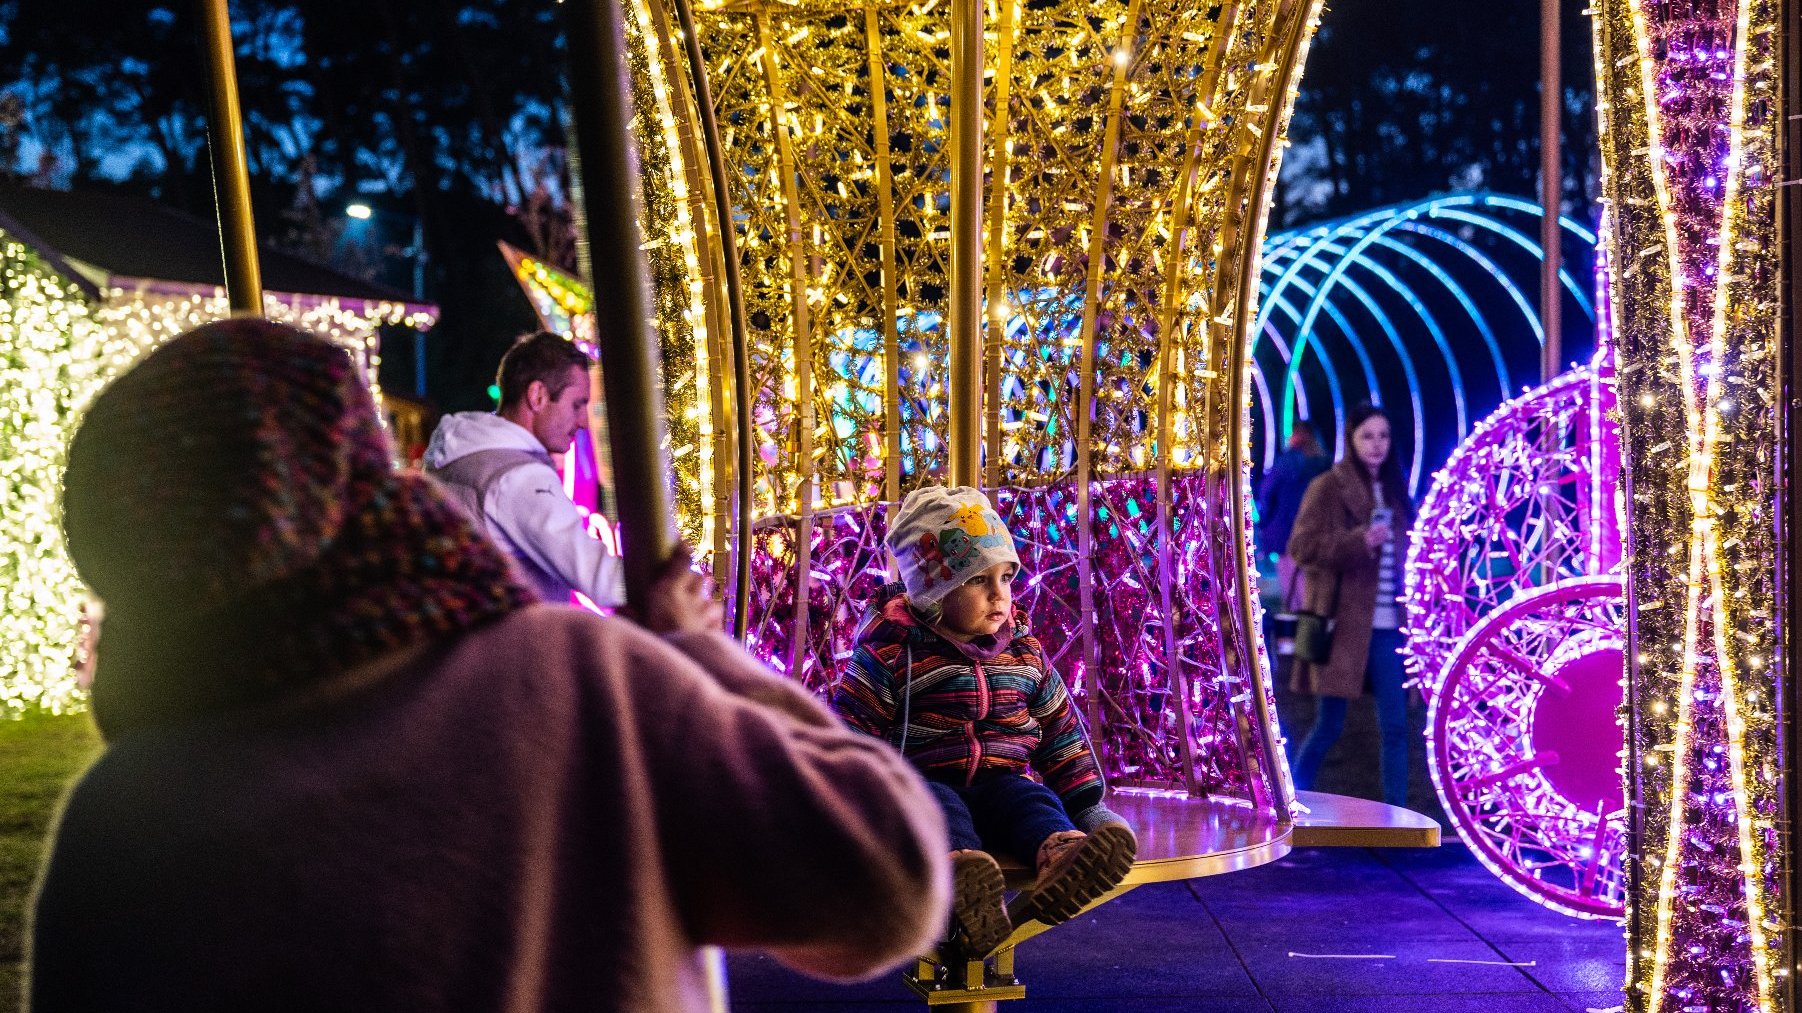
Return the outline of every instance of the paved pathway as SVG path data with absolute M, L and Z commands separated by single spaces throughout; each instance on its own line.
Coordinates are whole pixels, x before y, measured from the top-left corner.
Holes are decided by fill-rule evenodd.
M 1019 948 L 1017 968 L 1028 988 L 1027 1000 L 1001 1004 L 1002 1013 L 1072 1013 L 1084 1011 L 1231 1013 L 1421 1013 L 1581 1013 L 1618 1007 L 1623 947 L 1619 928 L 1611 923 L 1578 921 L 1553 913 L 1510 891 L 1456 843 L 1434 850 L 1303 849 L 1270 866 L 1222 877 L 1143 887 Z M 870 1013 L 926 1008 L 893 976 L 849 987 L 811 982 L 762 957 L 735 957 L 731 963 L 734 1010 Z M 1293 954 L 1381 954 L 1385 959 L 1318 958 Z

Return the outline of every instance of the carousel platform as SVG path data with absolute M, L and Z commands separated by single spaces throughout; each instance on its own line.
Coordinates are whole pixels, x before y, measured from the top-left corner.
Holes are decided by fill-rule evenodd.
M 1622 935 L 1614 923 L 1572 920 L 1522 898 L 1481 867 L 1454 838 L 1435 849 L 1299 848 L 1274 863 L 1224 876 L 1144 885 L 1030 941 L 1028 995 L 999 1009 L 1030 1013 L 1189 1011 L 1195 1013 L 1565 1013 L 1619 1008 Z M 826 1013 L 895 1013 L 924 1009 L 920 999 L 894 974 L 857 986 L 836 986 L 804 979 L 765 957 L 733 957 L 729 963 L 734 1011 Z
M 998 1010 L 1020 1013 L 1175 1013 L 1561 1013 L 1616 1010 L 1621 1006 L 1622 935 L 1616 923 L 1570 919 L 1520 896 L 1485 869 L 1450 832 L 1433 848 L 1417 818 L 1390 827 L 1368 817 L 1401 812 L 1356 797 L 1378 794 L 1374 766 L 1358 760 L 1376 755 L 1375 715 L 1366 699 L 1351 708 L 1343 743 L 1320 773 L 1321 794 L 1300 796 L 1315 814 L 1301 818 L 1281 841 L 1259 823 L 1224 809 L 1211 833 L 1216 841 L 1238 833 L 1243 849 L 1219 848 L 1209 862 L 1236 864 L 1229 876 L 1180 867 L 1187 857 L 1178 827 L 1197 828 L 1193 819 L 1158 824 L 1160 800 L 1152 795 L 1130 816 L 1140 829 L 1142 860 L 1125 891 L 1050 932 L 1021 931 L 1025 998 L 999 1003 Z M 895 1013 L 926 1008 L 917 992 L 894 974 L 851 987 L 807 980 L 763 956 L 734 956 L 729 960 L 734 1011 L 829 1013 Z M 1444 823 L 1416 743 L 1410 809 Z M 1312 717 L 1312 699 L 1278 694 L 1285 728 L 1305 730 Z M 1349 839 L 1334 826 L 1355 825 L 1360 837 Z

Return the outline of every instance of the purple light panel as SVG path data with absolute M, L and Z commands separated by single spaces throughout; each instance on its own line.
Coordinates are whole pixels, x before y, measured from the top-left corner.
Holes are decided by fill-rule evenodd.
M 1149 475 L 1097 482 L 1092 533 L 1095 547 L 1096 607 L 1093 629 L 1101 662 L 1098 673 L 1083 672 L 1078 587 L 1076 497 L 1067 484 L 1000 491 L 996 498 L 1023 558 L 1019 600 L 1054 665 L 1074 690 L 1113 784 L 1192 790 L 1269 802 L 1269 786 L 1251 771 L 1271 769 L 1250 721 L 1237 718 L 1236 708 L 1251 708 L 1249 679 L 1258 646 L 1220 632 L 1237 599 L 1230 576 L 1211 562 L 1232 557 L 1223 513 L 1205 497 L 1210 483 L 1196 474 L 1173 479 L 1173 514 L 1177 536 L 1171 577 L 1179 669 L 1167 662 L 1156 533 L 1156 484 Z M 765 522 L 757 534 L 754 619 L 748 641 L 755 652 L 821 694 L 829 693 L 853 647 L 855 630 L 869 598 L 888 574 L 883 546 L 884 510 L 878 506 L 827 511 L 812 518 L 812 575 L 804 631 L 795 621 L 794 521 Z M 1193 753 L 1194 784 L 1185 779 L 1185 750 Z

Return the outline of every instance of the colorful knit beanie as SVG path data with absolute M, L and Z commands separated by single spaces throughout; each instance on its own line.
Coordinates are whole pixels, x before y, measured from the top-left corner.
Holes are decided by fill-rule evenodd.
M 505 613 L 531 600 L 500 556 L 423 477 L 396 472 L 366 384 L 345 350 L 298 330 L 259 319 L 243 318 L 201 326 L 156 350 L 101 394 L 86 414 L 71 446 L 64 486 L 65 533 L 69 551 L 82 577 L 105 602 L 93 691 L 96 717 L 105 734 L 246 706 L 330 677 L 384 652 L 442 635 Z
M 941 600 L 955 587 L 993 565 L 1004 562 L 1020 563 L 1012 536 L 983 493 L 974 487 L 932 487 L 919 488 L 908 494 L 896 512 L 886 542 L 898 565 L 911 603 L 925 608 Z

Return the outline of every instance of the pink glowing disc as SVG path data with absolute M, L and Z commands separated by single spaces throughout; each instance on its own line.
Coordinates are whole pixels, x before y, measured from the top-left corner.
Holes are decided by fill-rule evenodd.
M 1534 709 L 1530 735 L 1533 751 L 1547 758 L 1544 774 L 1561 797 L 1589 811 L 1604 805 L 1612 809 L 1622 798 L 1622 783 L 1618 768 L 1625 735 L 1616 718 L 1624 696 L 1620 678 L 1625 669 L 1625 654 L 1617 638 L 1610 634 L 1546 671 L 1546 687 Z
M 1571 371 L 1497 409 L 1452 454 L 1422 506 L 1407 565 L 1407 649 L 1429 707 L 1429 769 L 1453 827 L 1479 858 L 1506 883 L 1542 904 L 1579 917 L 1620 917 L 1624 909 L 1624 807 L 1619 755 L 1625 624 L 1620 566 L 1619 433 L 1612 414 L 1614 392 L 1607 348 L 1590 367 Z
M 1622 698 L 1624 595 L 1618 576 L 1569 579 L 1522 595 L 1476 624 L 1460 641 L 1431 700 L 1428 721 L 1429 770 L 1455 830 L 1482 862 L 1513 888 L 1549 907 L 1580 917 L 1620 917 L 1624 909 L 1625 804 L 1619 767 L 1623 736 L 1615 718 Z

